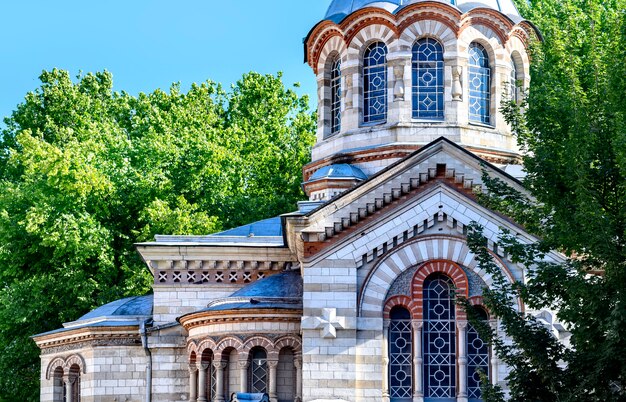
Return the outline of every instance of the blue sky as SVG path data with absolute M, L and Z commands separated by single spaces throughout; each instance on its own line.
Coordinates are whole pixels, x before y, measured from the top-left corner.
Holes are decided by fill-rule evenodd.
M 315 80 L 312 70 L 303 63 L 303 38 L 323 16 L 331 0 L 182 0 L 174 1 L 152 0 L 109 0 L 105 1 L 73 0 L 0 0 L 0 119 L 10 114 L 23 99 L 26 93 L 38 87 L 40 72 L 54 67 L 69 70 L 73 77 L 81 70 L 85 72 L 108 70 L 113 73 L 115 90 L 124 90 L 132 94 L 151 91 L 157 88 L 168 89 L 171 83 L 180 81 L 184 89 L 192 83 L 211 79 L 227 86 L 236 81 L 244 73 L 252 70 L 264 73 L 284 72 L 283 80 L 287 86 L 299 81 L 303 87 L 297 92 L 315 96 Z

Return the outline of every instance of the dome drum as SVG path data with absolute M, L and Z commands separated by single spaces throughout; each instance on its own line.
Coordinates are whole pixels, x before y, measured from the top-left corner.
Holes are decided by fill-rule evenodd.
M 536 33 L 532 25 L 520 17 L 512 3 L 503 1 L 457 2 L 453 5 L 442 1 L 391 1 L 378 2 L 362 1 L 334 1 L 329 8 L 327 19 L 316 26 L 305 40 L 307 60 L 318 76 L 318 125 L 317 142 L 313 149 L 311 166 L 323 166 L 340 156 L 361 169 L 370 176 L 397 160 L 392 158 L 385 163 L 352 160 L 346 156 L 367 150 L 370 160 L 383 160 L 387 154 L 382 148 L 406 146 L 413 150 L 443 136 L 502 165 L 519 163 L 520 151 L 508 125 L 499 110 L 509 96 L 518 96 L 529 83 L 529 61 L 525 45 Z M 371 70 L 367 53 L 372 46 L 383 49 L 384 55 Z M 483 51 L 481 60 L 475 60 L 472 49 L 479 48 Z

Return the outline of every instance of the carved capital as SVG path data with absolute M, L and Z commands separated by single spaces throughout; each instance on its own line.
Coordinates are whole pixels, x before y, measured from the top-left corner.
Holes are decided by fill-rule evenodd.
M 267 363 L 268 367 L 272 368 L 276 368 L 278 365 L 278 360 L 267 360 Z
M 460 331 L 464 331 L 467 329 L 468 323 L 467 321 L 457 321 L 456 325 L 458 330 Z
M 227 363 L 222 361 L 213 361 L 212 364 L 214 368 L 222 370 L 227 367 Z
M 250 364 L 248 360 L 241 360 L 237 362 L 240 369 L 246 369 L 248 368 Z
M 194 373 L 194 372 L 198 371 L 198 368 L 196 363 L 190 363 L 188 367 L 188 369 L 190 373 Z
M 302 360 L 300 359 L 295 359 L 294 362 L 294 367 L 298 369 L 301 369 L 302 367 Z
M 415 330 L 421 330 L 421 329 L 423 326 L 423 321 L 421 320 L 412 320 L 411 324 L 414 331 Z

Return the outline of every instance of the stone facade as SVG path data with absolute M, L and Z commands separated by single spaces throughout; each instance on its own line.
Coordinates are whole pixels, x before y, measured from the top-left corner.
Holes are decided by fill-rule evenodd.
M 508 259 L 498 246 L 498 234 L 504 228 L 516 233 L 523 243 L 536 239 L 513 221 L 478 204 L 475 193 L 484 191 L 482 179 L 484 173 L 524 192 L 522 184 L 505 172 L 519 162 L 520 153 L 499 109 L 514 61 L 520 86 L 528 86 L 528 59 L 525 46 L 535 33 L 531 23 L 489 5 L 458 8 L 445 2 L 388 0 L 353 10 L 351 1 L 334 0 L 329 10 L 349 10 L 344 16 L 330 15 L 310 31 L 305 43 L 307 59 L 319 79 L 319 128 L 311 163 L 304 168 L 304 187 L 312 201 L 302 202 L 296 212 L 210 236 L 158 236 L 154 241 L 136 246 L 154 277 L 153 295 L 125 299 L 105 305 L 61 329 L 33 337 L 41 349 L 41 400 L 48 402 L 177 401 L 224 402 L 237 392 L 266 392 L 272 402 L 351 401 L 416 402 L 481 400 L 474 376 L 476 364 L 486 371 L 491 382 L 506 388 L 507 367 L 479 340 L 459 307 L 445 307 L 454 291 L 464 296 L 480 309 L 482 288 L 492 286 L 492 278 L 479 265 L 464 239 L 469 223 L 481 223 L 495 262 L 510 281 L 524 281 L 526 268 Z M 412 119 L 412 43 L 427 36 L 443 44 L 444 117 L 439 122 Z M 387 111 L 383 122 L 363 124 L 363 55 L 365 47 L 378 40 L 387 46 Z M 473 42 L 486 49 L 491 67 L 489 114 L 493 117 L 491 126 L 469 121 L 468 50 Z M 341 130 L 331 134 L 331 95 L 330 66 L 337 56 L 341 61 Z M 532 312 L 561 337 L 568 335 L 550 312 Z M 334 164 L 342 175 L 314 174 Z M 487 320 L 497 330 L 499 321 L 483 310 Z M 444 289 L 434 305 L 434 289 Z M 556 261 L 563 257 L 551 252 L 546 258 Z M 448 363 L 433 363 L 437 356 Z

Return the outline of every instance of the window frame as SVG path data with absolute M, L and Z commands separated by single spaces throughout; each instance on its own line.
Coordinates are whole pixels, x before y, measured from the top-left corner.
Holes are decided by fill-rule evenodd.
M 386 44 L 381 41 L 377 41 L 370 44 L 364 51 L 362 61 L 363 103 L 362 124 L 366 126 L 386 123 L 388 111 L 388 73 L 387 68 L 388 64 L 387 60 L 388 50 Z M 372 85 L 378 77 L 383 82 L 377 85 Z M 379 106 L 375 107 L 373 102 L 379 102 Z M 378 51 L 379 55 L 373 55 L 374 51 Z

